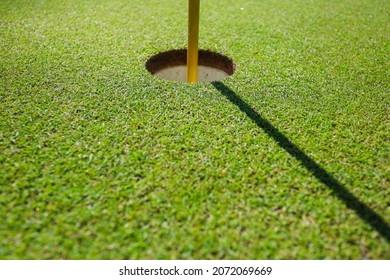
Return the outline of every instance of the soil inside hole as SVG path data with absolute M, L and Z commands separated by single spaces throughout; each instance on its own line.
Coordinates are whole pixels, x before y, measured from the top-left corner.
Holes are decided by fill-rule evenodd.
M 160 53 L 151 57 L 146 63 L 146 69 L 152 74 L 161 79 L 170 80 L 180 82 L 186 82 L 186 71 L 187 49 L 181 49 L 179 50 L 172 50 Z M 199 50 L 198 61 L 198 82 L 209 82 L 221 80 L 234 74 L 235 70 L 235 65 L 231 59 L 221 54 L 206 50 Z

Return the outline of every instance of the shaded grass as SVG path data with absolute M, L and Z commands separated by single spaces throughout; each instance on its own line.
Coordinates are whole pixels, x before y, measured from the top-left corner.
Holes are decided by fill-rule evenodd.
M 278 259 L 295 258 L 389 258 L 390 245 L 383 236 L 333 195 L 331 190 L 308 171 L 305 167 L 210 84 L 187 85 L 158 80 L 147 73 L 143 66 L 149 56 L 161 51 L 184 47 L 186 43 L 186 1 L 54 1 L 1 1 L 0 56 L 0 165 L 0 255 L 2 259 L 17 258 L 106 258 L 111 259 L 134 258 L 182 259 L 203 258 L 274 258 Z M 230 55 L 237 64 L 237 73 L 224 82 L 260 114 L 364 204 L 388 222 L 390 216 L 388 179 L 389 25 L 387 1 L 295 1 L 206 1 L 202 6 L 201 47 Z

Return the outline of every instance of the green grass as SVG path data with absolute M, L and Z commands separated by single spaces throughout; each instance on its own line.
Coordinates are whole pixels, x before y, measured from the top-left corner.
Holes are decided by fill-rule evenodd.
M 150 56 L 162 51 L 186 47 L 186 25 L 187 1 L 62 0 L 1 0 L 0 5 L 0 259 L 336 259 L 390 259 L 389 231 L 390 213 L 389 162 L 390 2 L 385 0 L 291 0 L 202 1 L 200 46 L 233 57 L 238 71 L 220 85 L 204 84 L 189 85 L 159 80 L 145 71 L 144 64 Z

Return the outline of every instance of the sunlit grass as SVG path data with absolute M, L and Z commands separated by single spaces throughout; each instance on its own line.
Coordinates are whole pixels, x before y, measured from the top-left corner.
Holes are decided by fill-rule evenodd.
M 390 247 L 384 236 L 363 220 L 300 162 L 211 84 L 190 85 L 158 80 L 144 69 L 145 60 L 158 52 L 186 47 L 186 1 L 57 0 L 37 1 L 0 1 L 0 259 L 173 259 L 342 259 L 389 258 Z M 237 73 L 222 82 L 357 198 L 390 223 L 389 160 L 389 2 L 384 0 L 365 0 L 225 1 L 202 1 L 200 47 L 228 55 L 237 63 Z

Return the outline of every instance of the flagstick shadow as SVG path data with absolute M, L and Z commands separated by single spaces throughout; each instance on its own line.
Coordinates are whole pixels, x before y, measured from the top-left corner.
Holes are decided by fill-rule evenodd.
M 332 191 L 333 195 L 343 202 L 344 202 L 347 207 L 352 210 L 364 221 L 368 224 L 390 243 L 390 227 L 386 221 L 372 209 L 362 202 L 343 186 L 323 168 L 307 155 L 297 146 L 293 143 L 268 121 L 264 118 L 245 102 L 233 91 L 221 82 L 212 82 L 213 86 L 226 97 L 229 101 L 235 105 L 244 113 L 260 128 L 277 142 L 279 146 L 283 148 L 287 152 L 297 160 L 315 177 Z

